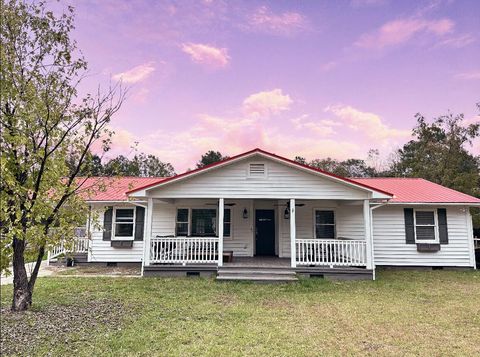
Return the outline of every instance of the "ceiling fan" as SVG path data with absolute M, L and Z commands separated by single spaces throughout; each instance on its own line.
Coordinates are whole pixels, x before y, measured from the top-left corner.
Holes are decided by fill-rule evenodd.
M 288 201 L 284 204 L 274 204 L 274 206 L 283 206 L 290 207 L 290 202 Z M 302 207 L 306 205 L 303 203 L 296 203 L 295 206 L 298 207 Z
M 230 206 L 228 207 L 234 206 L 237 204 L 235 203 L 224 203 L 224 206 Z M 204 205 L 211 206 L 218 206 L 218 204 L 216 203 L 207 203 Z

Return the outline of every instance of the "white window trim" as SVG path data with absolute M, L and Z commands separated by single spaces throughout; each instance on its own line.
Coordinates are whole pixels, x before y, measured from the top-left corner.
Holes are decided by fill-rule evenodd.
M 111 239 L 114 240 L 125 240 L 129 241 L 130 240 L 134 240 L 135 235 L 136 215 L 136 208 L 128 207 L 114 207 L 113 210 L 112 231 L 112 235 Z M 131 236 L 122 236 L 117 237 L 116 234 L 116 223 L 117 225 L 116 217 L 116 213 L 117 209 L 128 209 L 133 210 L 133 229 L 132 231 L 133 235 Z M 131 223 L 123 222 L 124 223 L 130 224 Z
M 333 239 L 337 239 L 337 213 L 336 208 L 328 207 L 315 207 L 317 208 L 313 208 L 313 235 L 314 239 L 325 240 Z M 334 238 L 317 238 L 316 233 L 316 211 L 333 211 L 334 215 L 334 224 L 333 222 L 334 230 Z M 333 224 L 329 224 L 327 225 L 331 225 Z M 326 225 L 328 224 L 323 224 Z
M 230 210 L 230 235 L 228 236 L 227 237 L 224 233 L 224 240 L 233 240 L 233 230 L 234 224 L 233 226 L 234 216 L 234 211 L 233 207 L 225 207 L 224 210 Z M 218 218 L 218 214 L 217 217 L 217 226 L 219 226 Z M 224 216 L 225 218 L 225 215 Z
M 415 243 L 427 243 L 425 244 L 439 243 L 438 219 L 437 209 L 414 209 L 414 225 L 415 239 Z M 433 212 L 434 216 L 434 224 L 432 225 L 418 225 L 421 226 L 430 227 L 434 226 L 434 231 L 435 239 L 433 240 L 426 240 L 422 239 L 418 240 L 417 237 L 417 229 L 416 216 L 416 212 Z
M 175 212 L 175 234 L 177 237 L 185 237 L 176 235 L 176 226 L 178 222 L 177 219 L 178 209 L 188 209 L 188 236 L 192 238 L 192 211 L 195 209 L 215 209 L 216 213 L 216 230 L 217 230 L 216 234 L 218 237 L 219 218 L 218 211 L 218 207 L 212 208 L 207 208 L 204 206 L 192 206 L 188 207 L 182 206 L 177 206 Z M 230 210 L 230 236 L 224 236 L 224 240 L 232 240 L 233 238 L 234 216 L 234 212 L 232 207 L 225 207 L 224 210 Z
M 177 224 L 180 223 L 187 223 L 187 236 L 191 236 L 191 209 L 187 207 L 176 207 L 175 214 L 175 222 L 174 233 L 176 237 L 186 237 L 182 235 L 177 235 Z M 187 222 L 179 222 L 178 219 L 178 210 L 180 210 L 181 209 L 186 209 L 188 213 L 187 214 Z
M 247 167 L 247 178 L 250 179 L 266 179 L 268 176 L 268 166 L 266 162 L 260 161 L 255 161 L 251 162 L 248 162 Z M 250 172 L 250 165 L 252 164 L 259 164 L 264 165 L 264 174 L 261 176 L 252 176 Z

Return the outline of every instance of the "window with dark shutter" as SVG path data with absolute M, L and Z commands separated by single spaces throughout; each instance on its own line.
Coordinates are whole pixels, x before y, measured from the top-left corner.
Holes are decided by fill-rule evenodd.
M 437 238 L 436 229 L 436 224 L 435 211 L 417 210 L 415 212 L 415 236 L 417 242 L 436 242 Z
M 315 237 L 318 239 L 335 239 L 335 214 L 333 210 L 315 210 Z
M 134 239 L 135 214 L 135 208 L 114 208 L 114 231 L 113 238 L 121 240 L 122 239 Z

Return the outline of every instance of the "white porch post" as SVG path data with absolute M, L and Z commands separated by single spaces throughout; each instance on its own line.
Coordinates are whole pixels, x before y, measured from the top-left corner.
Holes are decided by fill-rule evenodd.
M 224 225 L 224 198 L 219 198 L 219 206 L 218 204 L 219 210 L 219 220 L 218 235 L 219 239 L 218 248 L 218 266 L 222 266 L 223 264 L 223 247 Z
M 153 206 L 153 198 L 149 197 L 151 198 L 148 198 L 147 207 L 146 226 L 144 238 L 144 264 L 142 265 L 146 266 L 150 265 L 150 260 L 151 242 L 152 228 Z
M 296 227 L 295 210 L 296 212 L 295 205 L 295 199 L 290 199 L 290 226 L 291 254 L 291 267 L 294 268 L 296 267 Z
M 367 262 L 367 269 L 374 269 L 373 245 L 372 228 L 371 216 L 370 203 L 367 198 L 363 203 L 363 211 L 365 231 L 366 250 Z

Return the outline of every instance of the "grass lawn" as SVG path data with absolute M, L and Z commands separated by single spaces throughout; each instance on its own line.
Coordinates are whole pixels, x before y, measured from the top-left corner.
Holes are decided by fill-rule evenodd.
M 2 320 L 13 329 L 20 319 L 28 319 L 23 328 L 36 329 L 35 314 L 47 314 L 55 310 L 76 312 L 64 325 L 64 333 L 43 333 L 45 337 L 31 345 L 28 354 L 43 355 L 50 350 L 52 355 L 72 354 L 82 356 L 102 355 L 229 356 L 295 356 L 367 354 L 376 355 L 480 355 L 480 271 L 380 271 L 377 281 L 330 282 L 317 279 L 303 280 L 298 283 L 282 285 L 268 285 L 245 283 L 219 283 L 209 279 L 187 278 L 183 279 L 137 278 L 40 278 L 36 287 L 33 312 L 12 318 L 11 314 L 2 310 Z M 4 308 L 10 304 L 12 286 L 1 286 L 1 303 Z

